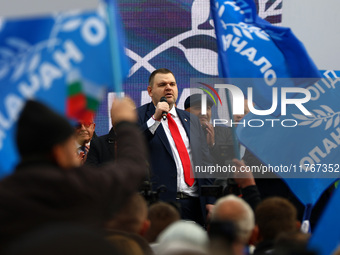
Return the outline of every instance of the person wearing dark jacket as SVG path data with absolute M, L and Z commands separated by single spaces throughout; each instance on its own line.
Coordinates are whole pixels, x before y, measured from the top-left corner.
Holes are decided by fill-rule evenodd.
M 94 227 L 102 227 L 107 220 L 122 206 L 129 196 L 135 192 L 146 174 L 145 159 L 146 146 L 136 124 L 136 112 L 125 99 L 116 101 L 113 106 L 117 137 L 117 156 L 116 161 L 95 169 L 84 166 L 80 167 L 76 155 L 74 135 L 74 130 L 68 121 L 42 104 L 34 101 L 28 101 L 19 118 L 17 133 L 17 143 L 21 161 L 12 175 L 0 181 L 0 244 L 1 250 L 21 236 L 44 225 L 63 223 L 79 224 Z
M 85 162 L 86 165 L 91 165 L 98 166 L 106 162 L 115 160 L 116 154 L 116 136 L 114 128 L 112 127 L 107 135 L 100 136 L 92 140 L 90 149 Z
M 211 158 L 201 125 L 197 117 L 176 107 L 176 102 L 178 95 L 178 88 L 174 74 L 169 69 L 161 68 L 152 72 L 149 78 L 148 93 L 153 102 L 141 106 L 137 109 L 138 115 L 138 122 L 148 142 L 150 157 L 150 180 L 155 191 L 159 185 L 165 185 L 167 190 L 159 196 L 160 200 L 168 202 L 178 202 L 181 208 L 181 218 L 192 220 L 202 225 L 205 224 L 206 217 L 211 210 L 215 201 L 214 197 L 206 197 L 200 196 L 201 187 L 204 185 L 209 185 L 213 183 L 212 178 L 197 178 L 196 167 L 211 166 Z

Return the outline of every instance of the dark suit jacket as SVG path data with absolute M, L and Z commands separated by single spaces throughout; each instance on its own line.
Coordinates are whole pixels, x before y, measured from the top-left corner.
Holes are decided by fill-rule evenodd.
M 63 170 L 51 162 L 41 160 L 23 163 L 19 165 L 13 174 L 0 181 L 0 254 L 2 248 L 21 235 L 47 224 L 54 224 L 60 222 L 67 222 L 84 224 L 101 227 L 121 206 L 131 194 L 137 191 L 139 185 L 145 176 L 146 171 L 145 156 L 146 148 L 139 129 L 133 124 L 123 123 L 117 126 L 117 132 L 118 136 L 117 145 L 119 149 L 116 161 L 94 169 L 86 166 L 68 170 Z
M 93 138 L 90 145 L 90 149 L 85 163 L 87 165 L 93 165 L 97 166 L 102 164 L 106 162 L 114 160 L 116 148 L 115 149 L 116 141 L 116 137 L 115 132 L 112 127 L 110 131 L 108 134 L 99 137 Z
M 167 192 L 161 194 L 160 198 L 165 201 L 175 201 L 177 192 L 177 171 L 170 145 L 162 125 L 159 125 L 154 135 L 149 130 L 146 123 L 155 112 L 155 108 L 153 104 L 149 103 L 138 108 L 138 122 L 142 129 L 149 143 L 150 161 L 150 178 L 153 184 L 154 189 L 163 184 L 167 187 Z M 199 121 L 197 117 L 185 111 L 176 108 L 178 115 L 189 138 L 191 148 L 192 158 L 194 166 L 202 166 L 211 165 L 211 159 L 205 137 Z M 200 197 L 202 210 L 205 212 L 205 204 L 213 204 L 216 199 L 209 197 Z M 199 192 L 202 185 L 211 185 L 214 181 L 211 179 L 203 179 L 198 178 L 197 181 Z

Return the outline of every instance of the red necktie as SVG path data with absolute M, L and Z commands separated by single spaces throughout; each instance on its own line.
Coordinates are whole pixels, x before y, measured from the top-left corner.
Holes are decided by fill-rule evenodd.
M 182 164 L 184 172 L 184 178 L 186 183 L 190 186 L 192 186 L 194 182 L 194 178 L 189 177 L 191 172 L 192 174 L 192 170 L 189 155 L 178 128 L 177 124 L 176 123 L 172 118 L 170 113 L 167 114 L 168 124 L 169 128 L 174 141 L 180 157 Z

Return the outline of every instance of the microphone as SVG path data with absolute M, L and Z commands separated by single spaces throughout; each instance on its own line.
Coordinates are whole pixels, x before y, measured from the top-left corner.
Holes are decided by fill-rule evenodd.
M 168 119 L 167 118 L 167 112 L 163 111 L 162 114 L 163 121 L 164 120 Z M 167 101 L 166 97 L 162 97 L 160 100 L 160 102 L 167 102 Z

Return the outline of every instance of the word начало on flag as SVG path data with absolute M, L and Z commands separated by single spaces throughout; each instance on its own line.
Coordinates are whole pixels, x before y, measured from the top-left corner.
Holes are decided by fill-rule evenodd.
M 261 116 L 250 113 L 245 116 L 237 127 L 237 135 L 241 143 L 261 161 L 268 171 L 270 165 L 272 171 L 282 178 L 301 202 L 310 209 L 314 206 L 320 196 L 340 175 L 340 164 L 339 160 L 340 150 L 340 107 L 339 103 L 340 89 L 340 71 L 323 71 L 324 78 L 307 88 L 311 94 L 311 99 L 303 105 L 312 115 L 305 115 L 293 104 L 287 106 L 287 113 L 279 117 L 267 116 Z
M 29 18 L 25 19 L 1 19 L 0 34 L 0 158 L 0 178 L 10 173 L 18 160 L 15 144 L 15 129 L 16 121 L 26 100 L 30 98 L 34 98 L 45 103 L 63 115 L 67 113 L 69 117 L 78 118 L 86 118 L 94 113 L 107 87 L 112 87 L 114 74 L 110 56 L 109 29 L 105 11 L 102 7 L 97 10 L 86 12 L 66 12 L 51 16 Z M 123 47 L 120 51 L 120 58 L 122 62 L 120 75 L 126 75 L 129 71 Z M 116 41 L 122 39 L 117 37 Z
M 254 87 L 253 97 L 255 104 L 263 109 L 267 109 L 271 107 L 272 87 L 306 87 L 311 84 L 300 80 L 298 84 L 290 81 L 282 83 L 279 78 L 320 78 L 320 73 L 308 55 L 303 45 L 293 34 L 289 28 L 274 26 L 257 16 L 255 4 L 253 0 L 235 0 L 231 1 L 219 0 L 211 0 L 211 7 L 215 28 L 217 40 L 219 63 L 219 73 L 221 77 L 229 78 L 230 83 L 240 87 L 246 96 L 247 87 Z M 235 80 L 232 78 L 263 78 L 261 79 L 256 79 L 250 84 L 242 80 Z

